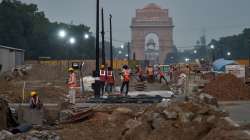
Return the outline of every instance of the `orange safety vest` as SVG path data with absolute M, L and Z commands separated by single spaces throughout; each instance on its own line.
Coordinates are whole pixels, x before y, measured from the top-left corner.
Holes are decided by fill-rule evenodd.
M 100 80 L 102 81 L 106 81 L 106 71 L 104 70 L 100 70 Z
M 77 86 L 77 82 L 75 73 L 71 73 L 69 77 L 68 86 L 70 88 L 78 87 Z
M 125 70 L 124 73 L 123 78 L 124 76 L 124 81 L 129 81 L 130 79 L 130 74 L 129 70 Z
M 114 82 L 114 80 L 113 71 L 108 71 L 107 74 L 107 83 L 113 84 Z

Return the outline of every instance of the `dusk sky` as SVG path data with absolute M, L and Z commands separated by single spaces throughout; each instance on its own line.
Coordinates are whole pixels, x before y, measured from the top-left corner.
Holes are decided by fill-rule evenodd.
M 130 27 L 132 17 L 135 16 L 135 9 L 139 8 L 143 8 L 146 4 L 154 2 L 164 8 L 168 8 L 171 16 L 173 19 L 175 27 L 174 32 L 174 44 L 180 48 L 184 47 L 189 48 L 194 45 L 202 34 L 202 30 L 206 30 L 207 42 L 208 42 L 213 38 L 217 39 L 220 37 L 241 33 L 244 28 L 250 27 L 250 0 L 100 0 L 101 6 L 105 8 L 106 23 L 105 30 L 108 30 L 108 17 L 109 13 L 113 13 L 114 35 L 114 39 L 124 41 L 130 41 Z M 38 4 L 39 10 L 44 11 L 47 17 L 52 21 L 65 22 L 69 24 L 72 20 L 74 24 L 84 24 L 91 27 L 92 31 L 95 31 L 95 6 L 96 0 L 21 0 L 24 2 Z M 115 45 L 119 45 L 119 43 L 115 41 Z

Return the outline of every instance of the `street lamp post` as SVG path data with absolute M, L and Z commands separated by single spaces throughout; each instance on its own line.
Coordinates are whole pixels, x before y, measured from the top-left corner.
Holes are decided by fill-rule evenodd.
M 214 53 L 215 46 L 212 44 L 210 47 L 210 48 L 212 52 L 212 57 L 211 61 L 213 62 L 211 62 L 212 64 L 215 59 L 215 53 L 214 55 L 215 51 Z
M 194 54 L 197 54 L 197 50 L 194 50 Z
M 76 43 L 76 39 L 74 37 L 70 37 L 68 41 L 67 39 L 67 43 L 71 44 L 70 45 L 74 45 Z M 70 46 L 68 48 L 68 55 L 67 53 L 68 57 L 67 63 L 69 64 L 67 64 L 69 69 L 70 65 L 70 58 L 71 60 L 70 55 Z
M 84 36 L 85 39 L 89 39 L 89 34 L 86 33 Z
M 197 55 L 197 50 L 194 50 L 194 59 L 196 59 L 197 58 L 196 53 Z
M 67 32 L 66 31 L 61 29 L 60 31 L 59 29 L 58 36 L 62 39 L 64 39 L 64 46 L 66 50 L 67 62 L 67 66 L 69 69 L 69 58 L 70 52 L 69 54 L 70 48 L 66 46 L 67 43 L 74 44 L 75 42 L 75 38 L 72 37 L 68 39 L 70 40 L 66 39 L 65 39 L 67 35 Z
M 232 52 L 227 52 L 228 59 L 230 59 L 231 53 Z

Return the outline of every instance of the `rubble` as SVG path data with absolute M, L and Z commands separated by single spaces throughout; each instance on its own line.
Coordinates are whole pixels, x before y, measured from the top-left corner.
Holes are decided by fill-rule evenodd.
M 168 110 L 164 110 L 163 112 L 167 119 L 177 119 L 177 113 L 175 112 L 169 112 Z
M 87 140 L 158 140 L 212 140 L 211 137 L 220 135 L 226 136 L 226 135 L 230 136 L 232 131 L 238 130 L 239 129 L 229 125 L 225 120 L 226 114 L 214 105 L 207 104 L 192 98 L 188 102 L 174 101 L 169 101 L 164 104 L 160 103 L 139 108 L 123 105 L 108 107 L 101 106 L 94 109 L 95 114 L 87 120 L 75 125 L 61 125 L 62 129 L 56 131 L 64 139 L 73 139 L 80 140 L 81 138 L 76 137 L 71 133 L 76 133 L 82 136 Z M 229 129 L 221 131 L 217 129 L 222 125 Z M 233 140 L 240 140 L 243 138 L 239 135 L 236 135 Z
M 205 92 L 217 98 L 218 100 L 223 101 L 242 100 L 250 100 L 250 88 L 241 81 L 241 80 L 230 74 L 225 74 L 227 75 L 221 75 L 215 78 L 215 80 L 210 81 L 204 88 L 204 92 Z
M 0 140 L 4 140 L 9 139 L 14 136 L 13 135 L 11 132 L 5 130 L 1 130 L 3 131 L 0 131 Z
M 39 131 L 33 130 L 27 133 L 23 133 L 14 135 L 11 133 L 5 130 L 1 131 L 0 132 L 0 140 L 59 140 L 61 139 L 60 136 L 58 136 L 55 132 L 47 131 Z
M 68 123 L 77 122 L 85 119 L 93 115 L 93 111 L 92 109 L 86 108 L 86 109 L 74 111 L 75 110 L 63 110 L 60 112 L 60 116 L 59 119 L 61 123 Z
M 1 98 L 0 99 L 0 130 L 8 128 L 8 127 L 12 127 L 17 125 L 17 123 L 15 119 L 13 117 L 11 113 L 11 111 L 9 107 L 8 103 L 5 99 Z

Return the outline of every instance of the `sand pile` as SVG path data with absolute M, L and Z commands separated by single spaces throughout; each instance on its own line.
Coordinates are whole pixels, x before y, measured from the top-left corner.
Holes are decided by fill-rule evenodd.
M 250 100 L 250 88 L 244 84 L 241 80 L 232 75 L 228 74 L 224 75 L 222 75 L 217 77 L 213 80 L 211 81 L 205 86 L 204 91 L 209 94 L 215 97 L 219 100 L 223 101 L 242 100 Z

